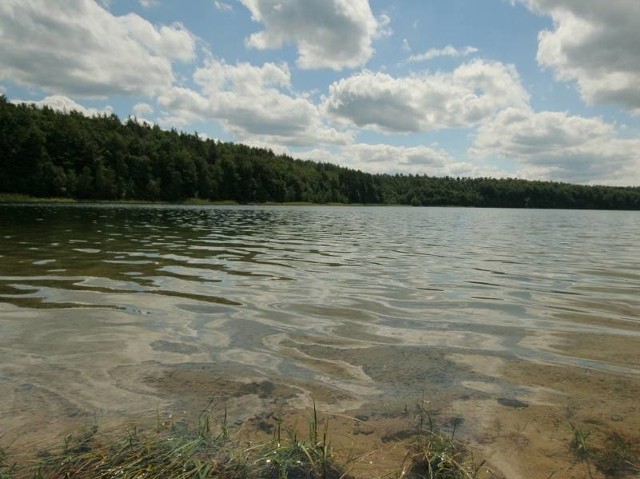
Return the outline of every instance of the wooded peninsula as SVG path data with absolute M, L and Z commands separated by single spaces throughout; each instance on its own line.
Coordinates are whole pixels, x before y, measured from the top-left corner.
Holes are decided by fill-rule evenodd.
M 175 202 L 195 199 L 244 203 L 284 202 L 383 204 L 425 206 L 454 206 L 536 208 L 628 209 L 640 210 L 640 187 L 587 186 L 555 182 L 512 179 L 439 177 L 401 174 L 372 174 L 343 167 L 327 162 L 303 161 L 265 149 L 201 138 L 198 134 L 166 130 L 130 119 L 123 122 L 114 113 L 88 117 L 74 111 L 63 113 L 50 108 L 10 102 L 0 94 L 0 193 L 46 198 L 56 197 L 83 200 L 129 200 Z

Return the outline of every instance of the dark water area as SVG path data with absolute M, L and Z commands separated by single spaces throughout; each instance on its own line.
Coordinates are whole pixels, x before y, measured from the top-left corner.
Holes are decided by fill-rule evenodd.
M 405 404 L 426 395 L 435 407 L 460 415 L 475 415 L 478 428 L 492 422 L 509 401 L 566 409 L 573 390 L 595 409 L 600 392 L 580 382 L 567 391 L 546 372 L 563 371 L 569 384 L 587 376 L 619 381 L 624 391 L 633 391 L 640 379 L 640 218 L 638 212 L 374 207 L 17 205 L 3 205 L 0 213 L 0 436 L 20 437 L 43 427 L 55 429 L 78 418 L 132 416 L 156 410 L 186 410 L 215 397 L 230 404 L 230 412 L 238 416 L 281 402 L 304 407 L 315 399 L 324 410 L 336 413 L 366 408 L 368 404 Z M 608 418 L 619 400 L 615 397 L 604 406 Z M 625 418 L 636 422 L 640 411 L 625 411 Z M 470 424 L 468 434 L 480 434 Z

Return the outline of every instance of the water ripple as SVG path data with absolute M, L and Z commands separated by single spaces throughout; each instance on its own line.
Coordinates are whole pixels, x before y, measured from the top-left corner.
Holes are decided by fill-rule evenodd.
M 384 208 L 184 207 L 62 206 L 0 206 L 4 234 L 0 239 L 0 363 L 13 365 L 0 367 L 0 376 L 26 382 L 40 362 L 72 369 L 84 378 L 88 367 L 100 369 L 148 361 L 164 365 L 198 360 L 238 366 L 288 381 L 311 381 L 357 396 L 398 394 L 394 368 L 375 368 L 371 363 L 383 361 L 423 374 L 420 365 L 402 363 L 408 358 L 471 355 L 487 358 L 508 358 L 639 376 L 639 364 L 615 364 L 562 351 L 562 345 L 584 333 L 640 339 L 640 251 L 636 246 L 640 225 L 637 213 L 624 212 Z M 457 380 L 434 373 L 430 381 L 443 381 L 459 390 L 482 383 L 457 367 Z M 114 354 L 104 353 L 115 341 L 118 345 Z M 425 377 L 417 378 L 408 385 L 424 384 Z M 98 392 L 89 402 L 101 404 Z

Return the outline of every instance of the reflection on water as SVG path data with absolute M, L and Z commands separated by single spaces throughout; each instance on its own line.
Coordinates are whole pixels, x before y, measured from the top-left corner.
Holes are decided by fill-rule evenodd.
M 210 376 L 265 379 L 293 387 L 302 400 L 319 395 L 337 411 L 380 398 L 401 400 L 428 392 L 443 402 L 521 393 L 523 385 L 511 384 L 503 372 L 512 361 L 564 366 L 640 378 L 640 363 L 633 354 L 613 356 L 564 349 L 566 344 L 582 335 L 628 341 L 637 346 L 640 335 L 640 214 L 623 212 L 347 207 L 30 206 L 0 206 L 0 394 L 0 422 L 20 430 L 38 417 L 106 412 L 132 412 L 179 403 L 181 391 L 160 388 L 168 371 L 206 369 Z

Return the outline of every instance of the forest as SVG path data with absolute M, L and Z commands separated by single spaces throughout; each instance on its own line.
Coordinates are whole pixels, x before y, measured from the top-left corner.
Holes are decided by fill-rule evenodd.
M 286 155 L 276 155 L 271 150 L 201 138 L 198 134 L 166 130 L 130 119 L 123 121 L 114 113 L 88 117 L 78 112 L 60 112 L 47 107 L 11 103 L 0 94 L 0 193 L 46 198 L 58 197 L 92 201 L 115 200 L 178 202 L 193 199 L 247 203 L 285 202 L 383 204 L 423 206 L 455 206 L 533 208 L 640 209 L 640 187 L 588 186 L 554 182 L 513 179 L 438 177 L 422 175 L 390 174 L 372 174 L 343 167 L 327 162 L 300 161 Z

